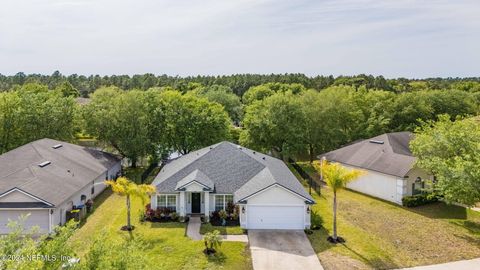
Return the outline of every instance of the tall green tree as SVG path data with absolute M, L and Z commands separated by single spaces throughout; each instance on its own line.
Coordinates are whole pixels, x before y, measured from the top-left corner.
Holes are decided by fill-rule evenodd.
M 76 97 L 80 96 L 80 94 L 78 90 L 68 81 L 64 81 L 56 87 L 56 91 L 57 91 L 61 92 L 64 97 L 68 97 L 73 96 L 71 97 Z
M 305 86 L 301 84 L 297 83 L 288 84 L 286 83 L 274 83 L 270 82 L 270 83 L 263 84 L 256 86 L 250 88 L 243 96 L 243 100 L 244 104 L 250 104 L 258 100 L 262 100 L 269 96 L 273 95 L 275 93 L 284 93 L 289 92 L 293 94 L 301 94 L 307 90 Z
M 150 115 L 148 116 L 146 95 L 144 91 L 134 90 L 125 92 L 113 87 L 100 89 L 92 95 L 91 101 L 88 105 L 84 106 L 84 117 L 86 125 L 86 131 L 115 148 L 121 155 L 127 158 L 131 161 L 132 167 L 136 167 L 138 160 L 147 154 L 152 147 L 149 128 Z
M 257 149 L 267 151 L 273 151 L 280 155 L 281 158 L 285 158 L 289 154 L 296 153 L 304 147 L 304 138 L 302 133 L 305 127 L 306 117 L 300 101 L 295 95 L 290 92 L 281 92 L 256 102 L 247 107 L 245 117 L 243 122 L 244 129 L 240 136 L 240 142 L 245 145 Z
M 218 104 L 222 105 L 232 120 L 237 123 L 241 120 L 243 115 L 243 111 L 242 104 L 239 97 L 233 93 L 230 87 L 226 86 L 218 85 L 214 85 L 205 87 L 201 86 L 193 90 L 188 92 L 188 94 L 197 95 L 195 96 L 207 98 L 209 101 L 218 103 Z
M 417 166 L 430 172 L 435 176 L 437 181 L 433 187 L 448 201 L 462 203 L 468 205 L 473 205 L 480 201 L 480 123 L 478 118 L 458 119 L 454 121 L 447 115 L 442 115 L 437 122 L 430 121 L 425 123 L 420 127 L 416 129 L 415 136 L 410 145 L 413 153 L 417 158 Z
M 231 121 L 221 104 L 211 102 L 204 98 L 200 98 L 189 95 L 184 95 L 177 91 L 162 91 L 161 95 L 165 108 L 166 127 L 165 132 L 166 142 L 172 150 L 185 154 L 197 149 L 228 139 L 230 130 L 229 129 Z
M 43 138 L 49 138 L 70 141 L 77 130 L 77 124 L 76 119 L 77 107 L 73 97 L 64 97 L 60 92 L 49 90 L 46 86 L 38 84 L 27 84 L 14 91 L 0 93 L 0 150 L 2 153 L 35 140 Z

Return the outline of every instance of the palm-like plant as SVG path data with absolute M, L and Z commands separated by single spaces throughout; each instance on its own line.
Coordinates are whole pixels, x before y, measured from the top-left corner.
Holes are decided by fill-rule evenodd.
M 220 247 L 222 243 L 223 238 L 220 236 L 220 232 L 218 230 L 214 230 L 213 232 L 206 233 L 203 238 L 205 246 L 205 252 L 206 254 L 215 253 L 216 249 Z
M 313 163 L 314 168 L 323 176 L 323 179 L 326 183 L 332 190 L 334 195 L 333 200 L 333 236 L 329 237 L 329 241 L 334 242 L 332 243 L 344 242 L 343 238 L 337 236 L 337 192 L 345 187 L 350 182 L 365 174 L 365 172 L 361 170 L 355 169 L 350 169 L 343 166 L 338 163 L 329 163 L 325 160 L 317 161 Z
M 134 228 L 131 225 L 131 197 L 137 197 L 141 199 L 143 205 L 145 205 L 149 195 L 153 194 L 155 191 L 155 186 L 143 184 L 139 185 L 129 180 L 125 177 L 121 177 L 116 180 L 109 180 L 105 181 L 106 185 L 111 187 L 113 192 L 121 196 L 126 196 L 127 212 L 127 225 L 121 229 L 130 231 Z

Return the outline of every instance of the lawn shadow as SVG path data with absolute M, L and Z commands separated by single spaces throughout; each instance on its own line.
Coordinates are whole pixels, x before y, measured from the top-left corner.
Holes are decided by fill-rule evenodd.
M 426 217 L 434 219 L 457 219 L 466 220 L 468 216 L 467 213 L 467 208 L 451 204 L 447 204 L 443 202 L 437 202 L 421 206 L 409 208 L 405 208 L 405 209 L 414 213 L 419 214 Z
M 206 255 L 209 262 L 212 262 L 218 265 L 223 265 L 225 262 L 227 258 L 223 252 L 217 250 L 217 252 L 213 255 Z
M 358 252 L 348 246 L 348 242 L 347 244 L 343 243 L 345 244 L 340 244 L 346 249 L 357 256 L 358 257 L 363 261 L 376 269 L 396 269 L 399 267 L 393 261 L 388 258 L 383 258 L 377 257 L 371 258 L 367 258 Z

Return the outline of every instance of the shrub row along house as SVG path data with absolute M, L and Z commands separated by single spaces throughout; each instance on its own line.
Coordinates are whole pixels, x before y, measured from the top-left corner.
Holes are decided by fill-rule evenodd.
M 315 202 L 288 168 L 283 161 L 228 142 L 222 142 L 215 145 L 201 149 L 178 158 L 165 165 L 156 178 L 153 183 L 157 191 L 151 198 L 151 207 L 155 209 L 159 208 L 177 212 L 180 216 L 193 215 L 203 215 L 206 219 L 233 205 L 238 210 L 241 227 L 247 229 L 302 229 L 310 227 L 310 205 Z
M 416 159 L 412 154 L 409 147 L 413 134 L 409 132 L 397 132 L 384 134 L 370 139 L 358 141 L 344 147 L 319 156 L 319 158 L 324 158 L 330 161 L 337 162 L 347 167 L 364 169 L 368 173 L 347 185 L 347 188 L 360 192 L 385 200 L 399 204 L 402 204 L 402 198 L 420 193 L 425 189 L 429 182 L 434 180 L 434 176 L 415 166 Z
M 87 201 L 94 198 L 105 189 L 104 180 L 116 178 L 121 170 L 121 160 L 114 155 L 68 143 L 49 139 L 41 139 L 19 147 L 0 156 L 0 234 L 9 233 L 9 228 L 5 225 L 11 220 L 17 220 L 20 216 L 29 214 L 24 227 L 28 229 L 37 225 L 40 233 L 51 233 L 55 225 L 64 225 L 72 209 L 83 209 Z

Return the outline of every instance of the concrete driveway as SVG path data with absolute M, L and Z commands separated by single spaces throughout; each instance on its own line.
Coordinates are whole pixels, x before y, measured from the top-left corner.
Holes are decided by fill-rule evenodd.
M 283 230 L 249 230 L 248 234 L 254 270 L 293 270 L 298 269 L 307 270 L 324 270 L 308 239 L 303 231 Z

